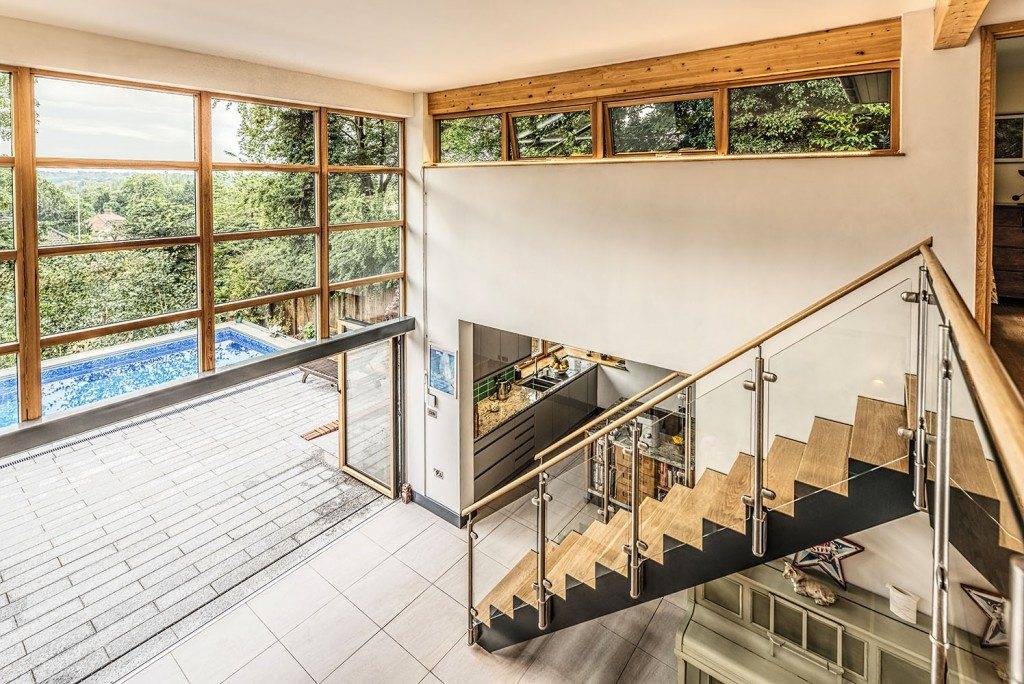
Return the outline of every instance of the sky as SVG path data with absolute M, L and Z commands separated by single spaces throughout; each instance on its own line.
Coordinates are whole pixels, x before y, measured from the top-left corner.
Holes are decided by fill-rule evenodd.
M 36 79 L 35 92 L 38 107 L 37 156 L 48 157 L 184 161 L 195 161 L 195 103 L 192 95 L 41 77 Z M 216 161 L 230 160 L 230 151 L 237 151 L 237 129 L 240 122 L 237 107 L 216 107 L 212 121 Z

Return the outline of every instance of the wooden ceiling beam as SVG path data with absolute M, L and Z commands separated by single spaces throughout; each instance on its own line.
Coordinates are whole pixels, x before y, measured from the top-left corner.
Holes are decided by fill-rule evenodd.
M 980 19 L 990 0 L 936 0 L 934 16 L 934 49 L 956 48 L 965 46 L 979 23 Z
M 547 103 L 590 100 L 597 98 L 663 90 L 695 88 L 710 85 L 723 85 L 830 69 L 855 67 L 899 60 L 901 53 L 901 20 L 894 18 L 859 25 L 672 55 L 435 92 L 428 94 L 428 108 L 431 115 L 455 114 L 524 106 L 541 106 Z

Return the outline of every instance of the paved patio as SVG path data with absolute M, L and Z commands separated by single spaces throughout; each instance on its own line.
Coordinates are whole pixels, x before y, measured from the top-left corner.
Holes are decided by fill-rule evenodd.
M 466 544 L 464 532 L 415 505 L 394 502 L 272 584 L 133 673 L 125 684 L 215 684 L 221 682 L 336 684 L 355 682 L 473 682 L 643 682 L 652 684 L 677 682 L 674 635 L 685 614 L 682 594 L 666 597 L 492 653 L 466 643 Z M 508 569 L 505 561 L 530 544 L 535 532 L 524 524 L 531 516 L 520 511 L 533 508 L 524 496 L 479 522 L 480 545 L 475 552 L 475 585 L 478 600 Z
M 307 443 L 298 435 L 337 418 L 337 391 L 324 381 L 299 382 L 299 373 L 291 371 L 70 443 L 0 460 L 0 542 L 5 550 L 0 565 L 0 682 L 76 681 L 92 674 L 96 681 L 113 681 L 222 613 L 388 504 L 378 493 L 337 471 L 337 433 Z

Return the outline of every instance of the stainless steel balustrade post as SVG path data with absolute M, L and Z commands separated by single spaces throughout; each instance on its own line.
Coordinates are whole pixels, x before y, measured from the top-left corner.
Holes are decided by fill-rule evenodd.
M 950 487 L 949 482 L 952 369 L 950 354 L 950 329 L 948 325 L 939 325 L 938 400 L 934 459 L 935 465 L 934 490 L 932 503 L 933 515 L 933 574 L 931 644 L 931 682 L 938 684 L 945 683 L 948 666 L 948 621 L 947 617 L 948 599 L 948 548 Z
M 691 489 L 696 486 L 695 467 L 696 424 L 695 413 L 695 385 L 689 385 L 683 389 L 680 398 L 681 407 L 680 411 L 683 421 L 682 429 L 683 441 L 683 481 L 679 483 Z
M 767 509 L 764 503 L 765 499 L 771 500 L 775 499 L 775 493 L 764 486 L 764 453 L 766 410 L 765 382 L 774 382 L 778 378 L 775 374 L 765 371 L 761 347 L 758 347 L 758 356 L 754 359 L 753 380 L 744 382 L 744 388 L 754 392 L 753 427 L 752 431 L 753 439 L 753 467 L 751 493 L 742 497 L 744 504 L 751 508 L 752 554 L 762 558 L 766 551 L 767 521 Z
M 921 266 L 919 270 L 917 348 L 917 386 L 916 397 L 917 407 L 916 416 L 917 424 L 913 440 L 914 450 L 913 458 L 914 470 L 914 507 L 919 511 L 926 511 L 928 507 L 927 492 L 927 462 L 928 442 L 926 400 L 926 394 L 928 327 L 928 309 L 931 299 L 928 289 L 929 285 L 927 267 Z
M 532 500 L 537 509 L 537 580 L 534 585 L 537 599 L 538 619 L 538 629 L 543 630 L 547 629 L 550 621 L 550 604 L 548 591 L 551 585 L 546 576 L 546 503 L 551 500 L 551 496 L 545 492 L 548 475 L 545 471 L 538 475 L 537 496 Z
M 467 641 L 470 646 L 475 644 L 479 636 L 479 623 L 477 619 L 477 611 L 474 605 L 473 571 L 474 549 L 474 543 L 478 536 L 473 529 L 476 512 L 474 511 L 467 516 L 467 541 L 468 547 L 467 566 L 468 570 L 467 593 L 468 619 Z
M 610 508 L 609 504 L 611 493 L 611 489 L 610 478 L 612 470 L 611 465 L 611 451 L 612 451 L 610 434 L 606 434 L 600 438 L 598 443 L 600 447 L 602 475 L 602 506 L 601 510 L 602 516 L 602 521 L 607 524 L 610 518 Z
M 1010 561 L 1010 601 L 1008 623 L 1010 641 L 1009 646 L 1009 681 L 1013 684 L 1024 684 L 1024 556 L 1016 555 Z
M 638 599 L 642 591 L 642 564 L 645 558 L 642 552 L 648 548 L 645 543 L 639 539 L 640 523 L 640 494 L 639 487 L 640 441 L 641 431 L 638 421 L 634 420 L 631 424 L 632 447 L 631 466 L 632 471 L 631 484 L 631 515 L 630 542 L 623 548 L 629 555 L 630 598 Z

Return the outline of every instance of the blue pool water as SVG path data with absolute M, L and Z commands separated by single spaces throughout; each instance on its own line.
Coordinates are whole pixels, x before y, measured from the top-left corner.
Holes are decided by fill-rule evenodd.
M 43 413 L 48 415 L 195 375 L 198 367 L 198 349 L 195 335 L 46 368 L 42 371 Z M 216 366 L 222 367 L 271 353 L 279 348 L 233 329 L 219 329 L 215 335 Z M 0 428 L 14 424 L 17 420 L 17 394 L 16 377 L 12 372 L 0 376 Z

